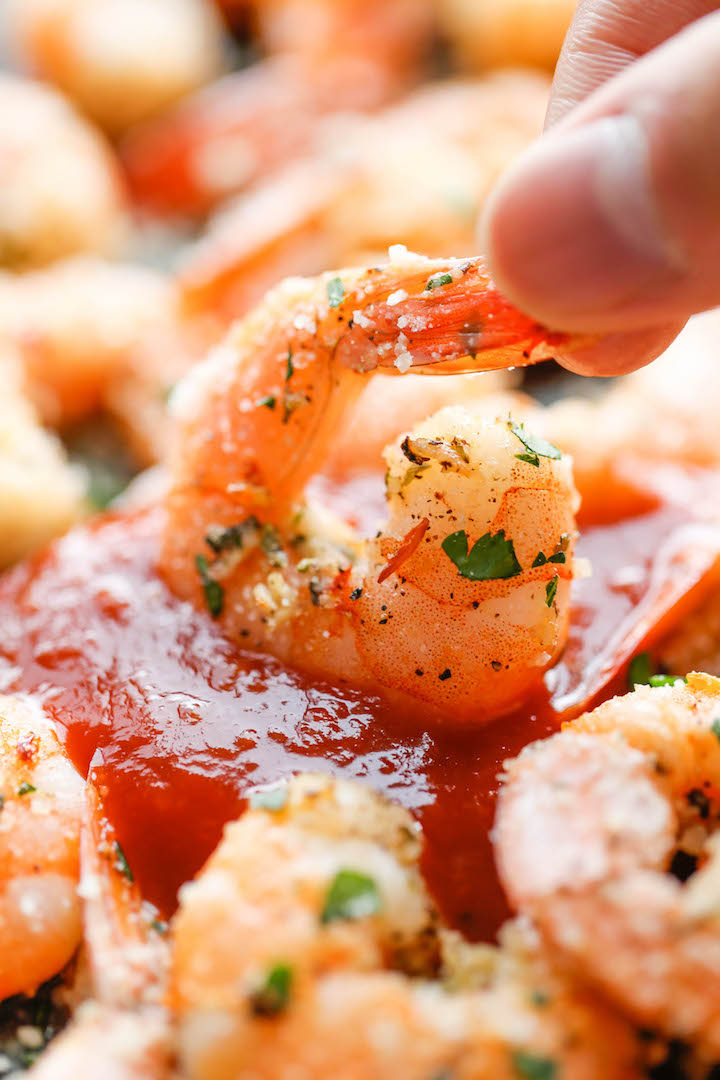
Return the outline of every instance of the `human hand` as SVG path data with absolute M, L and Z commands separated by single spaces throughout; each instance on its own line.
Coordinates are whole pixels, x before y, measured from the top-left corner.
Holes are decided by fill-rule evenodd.
M 698 0 L 581 0 L 556 72 L 545 135 L 510 168 L 491 197 L 481 223 L 482 243 L 499 288 L 517 305 L 552 328 L 603 335 L 597 344 L 562 360 L 565 365 L 583 373 L 606 375 L 632 370 L 659 356 L 693 313 L 720 304 L 720 16 L 720 3 Z

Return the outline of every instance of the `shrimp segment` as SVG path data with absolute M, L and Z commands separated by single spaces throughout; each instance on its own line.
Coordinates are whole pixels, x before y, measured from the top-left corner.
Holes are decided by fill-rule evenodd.
M 530 747 L 507 766 L 507 780 L 501 793 L 495 837 L 501 874 L 512 903 L 535 920 L 545 938 L 581 977 L 602 988 L 639 1023 L 676 1038 L 693 1040 L 711 1061 L 720 1054 L 720 852 L 716 836 L 707 837 L 717 818 L 720 781 L 720 680 L 694 673 L 686 685 L 658 688 L 639 687 L 625 698 L 615 698 L 570 724 L 560 735 Z
M 67 758 L 40 707 L 26 699 L 0 698 L 0 789 L 2 796 L 0 821 L 0 1000 L 20 992 L 33 992 L 37 986 L 61 970 L 71 958 L 81 940 L 80 906 L 76 891 L 79 871 L 78 852 L 83 783 Z
M 287 284 L 230 334 L 229 341 L 183 383 L 174 402 L 179 424 L 162 568 L 175 592 L 207 606 L 231 636 L 311 672 L 409 695 L 479 722 L 506 712 L 530 693 L 564 644 L 573 560 L 575 496 L 569 460 L 548 443 L 535 455 L 531 437 L 511 422 L 484 423 L 460 410 L 447 410 L 413 431 L 388 456 L 388 525 L 370 544 L 302 501 L 306 482 L 332 452 L 332 436 L 364 383 L 360 375 L 378 369 L 490 367 L 513 361 L 529 362 L 547 353 L 546 334 L 500 299 L 478 260 L 439 263 L 408 256 L 398 265 Z
M 576 992 L 536 957 L 502 953 L 485 965 L 485 980 L 466 974 L 474 965 L 467 954 L 492 952 L 465 947 L 463 981 L 454 962 L 454 994 L 436 977 L 442 959 L 435 914 L 416 867 L 419 848 L 416 827 L 407 813 L 357 785 L 304 775 L 283 786 L 254 795 L 257 807 L 226 829 L 224 840 L 196 881 L 183 889 L 180 910 L 174 922 L 175 947 L 171 999 L 178 1026 L 181 1070 L 191 1080 L 270 1080 L 289 1071 L 300 1080 L 335 1074 L 354 1080 L 370 1076 L 385 1080 L 399 1075 L 410 1080 L 450 1074 L 463 1080 L 516 1080 L 525 1065 L 569 1080 L 634 1077 L 637 1047 L 629 1028 L 587 995 Z

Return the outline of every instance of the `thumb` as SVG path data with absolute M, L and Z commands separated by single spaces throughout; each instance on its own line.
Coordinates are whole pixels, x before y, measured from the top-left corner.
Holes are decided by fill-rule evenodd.
M 584 332 L 617 333 L 681 323 L 692 313 L 720 303 L 720 13 L 703 18 L 623 71 L 584 102 L 525 153 L 502 179 L 487 206 L 482 225 L 483 245 L 499 287 L 521 308 L 554 328 Z

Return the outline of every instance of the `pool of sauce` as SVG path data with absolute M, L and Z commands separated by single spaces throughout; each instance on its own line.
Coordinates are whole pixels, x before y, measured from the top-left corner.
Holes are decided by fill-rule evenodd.
M 475 731 L 457 730 L 424 716 L 417 704 L 404 715 L 377 697 L 345 685 L 312 682 L 268 657 L 241 651 L 224 639 L 208 614 L 174 598 L 154 569 L 163 517 L 158 508 L 97 519 L 56 542 L 43 554 L 0 578 L 0 690 L 38 693 L 63 736 L 70 756 L 85 775 L 92 764 L 126 856 L 144 894 L 168 915 L 174 909 L 178 887 L 198 871 L 219 840 L 224 823 L 239 815 L 249 790 L 299 771 L 316 770 L 365 781 L 413 811 L 425 836 L 424 874 L 445 918 L 472 938 L 490 940 L 508 912 L 494 869 L 490 838 L 499 769 L 523 745 L 556 729 L 562 718 L 621 686 L 627 660 L 708 585 L 720 545 L 716 533 L 692 522 L 684 499 L 661 498 L 637 517 L 587 527 L 579 549 L 593 560 L 593 575 L 574 586 L 571 638 L 563 660 L 551 674 L 546 688 L 517 714 Z

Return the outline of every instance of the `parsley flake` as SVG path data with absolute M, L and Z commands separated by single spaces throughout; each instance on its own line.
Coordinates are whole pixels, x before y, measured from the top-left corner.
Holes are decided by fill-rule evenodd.
M 268 395 L 261 398 L 255 403 L 256 407 L 265 407 L 271 410 L 274 410 L 276 405 L 276 397 L 273 395 Z
M 468 554 L 468 536 L 463 529 L 446 537 L 441 546 L 445 553 L 457 567 L 461 576 L 474 581 L 480 581 L 511 578 L 521 573 L 522 569 L 516 557 L 512 540 L 506 540 L 503 529 L 495 534 L 488 533 L 478 539 Z
M 557 1067 L 555 1062 L 550 1059 L 540 1057 L 521 1050 L 515 1050 L 512 1055 L 512 1065 L 516 1075 L 524 1080 L 553 1080 L 557 1075 Z
M 252 1012 L 259 1016 L 274 1016 L 284 1011 L 289 1004 L 293 978 L 293 970 L 286 964 L 277 964 L 268 974 L 263 983 L 254 990 L 250 996 L 250 1004 Z
M 206 604 L 212 617 L 217 618 L 222 612 L 224 605 L 224 590 L 221 584 L 213 579 L 210 575 L 208 560 L 204 555 L 196 555 L 195 560 L 196 568 L 202 583 Z
M 333 277 L 327 284 L 327 294 L 329 303 L 331 308 L 337 308 L 341 303 L 345 295 L 343 283 L 339 277 Z
M 36 787 L 30 783 L 25 781 L 20 784 L 17 790 L 17 795 L 22 797 L 28 794 L 36 792 Z
M 249 798 L 249 805 L 251 809 L 262 809 L 271 812 L 278 812 L 284 809 L 287 804 L 288 798 L 288 788 L 284 785 L 277 785 L 270 788 L 256 790 L 250 793 Z
M 285 378 L 286 384 L 291 379 L 294 373 L 295 367 L 294 369 L 292 347 L 289 347 L 287 356 L 286 369 L 286 373 Z
M 628 682 L 630 690 L 639 685 L 647 685 L 653 687 L 673 686 L 679 683 L 686 683 L 687 679 L 683 677 L 653 673 L 651 660 L 649 652 L 644 652 L 637 655 L 631 660 L 628 671 Z
M 354 920 L 377 914 L 382 906 L 380 893 L 374 880 L 363 873 L 350 869 L 339 870 L 329 887 L 320 919 L 323 924 L 343 920 Z
M 533 466 L 539 468 L 540 464 L 539 458 L 537 454 L 531 453 L 519 453 L 515 454 L 515 458 Z
M 134 883 L 134 877 L 122 848 L 117 841 L 113 845 L 115 857 L 114 868 L 119 872 L 123 874 L 130 883 Z
M 447 272 L 443 272 L 431 276 L 427 282 L 425 287 L 425 291 L 431 291 L 436 289 L 453 283 L 453 277 L 451 273 Z
M 530 454 L 534 460 L 529 462 L 534 465 L 539 466 L 538 456 L 557 460 L 562 457 L 562 452 L 551 443 L 526 431 L 523 424 L 517 425 L 510 419 L 507 424 L 512 432 L 526 448 L 528 455 L 515 455 L 522 460 L 529 460 Z
M 711 731 L 720 742 L 720 718 L 715 718 L 711 726 Z
M 546 605 L 549 609 L 554 602 L 558 586 L 558 578 L 556 575 L 552 580 L 547 583 L 545 595 L 546 595 Z
M 532 568 L 535 568 L 544 565 L 548 562 L 547 558 L 541 550 L 536 557 L 532 564 Z

